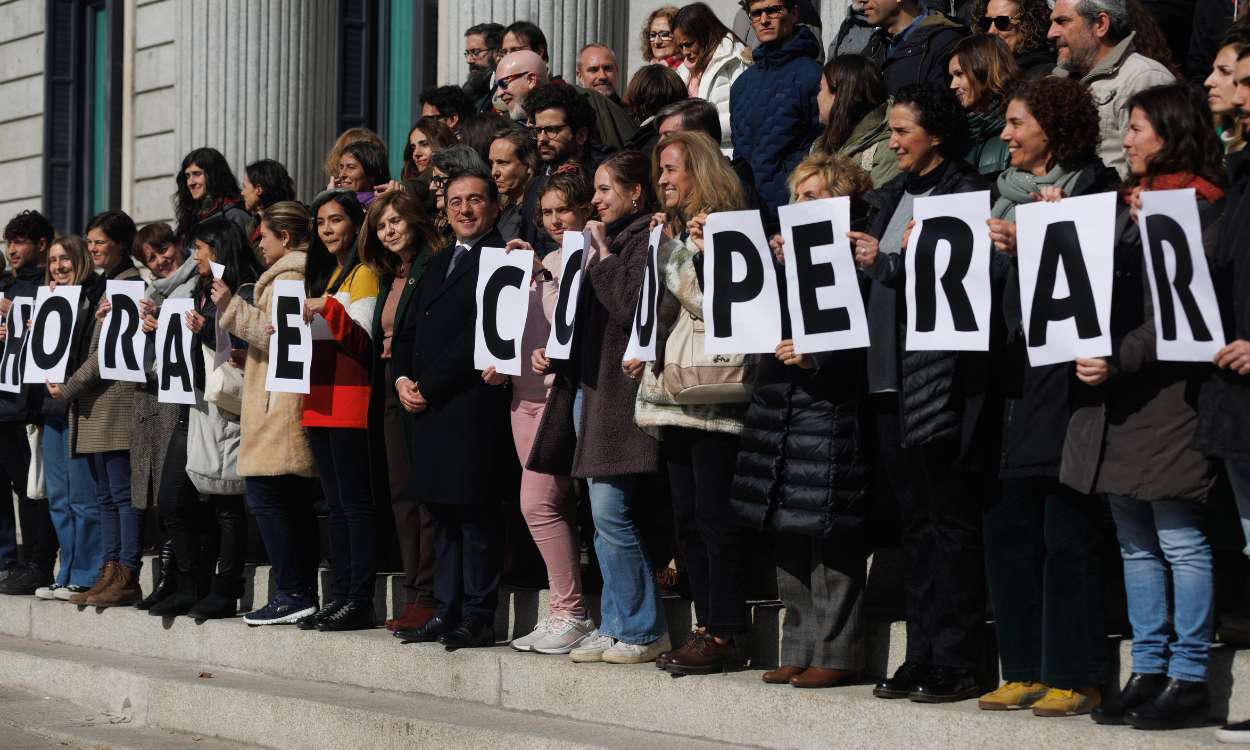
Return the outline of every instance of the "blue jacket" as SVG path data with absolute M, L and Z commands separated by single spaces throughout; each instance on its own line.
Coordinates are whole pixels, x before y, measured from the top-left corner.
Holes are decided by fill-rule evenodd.
M 756 189 L 771 214 L 790 200 L 785 180 L 796 165 L 806 156 L 820 128 L 817 101 L 822 68 L 818 60 L 822 50 L 820 42 L 808 27 L 798 27 L 794 36 L 784 43 L 760 45 L 753 52 L 754 64 L 746 69 L 732 85 L 730 100 L 731 127 L 735 158 L 745 159 L 754 173 Z

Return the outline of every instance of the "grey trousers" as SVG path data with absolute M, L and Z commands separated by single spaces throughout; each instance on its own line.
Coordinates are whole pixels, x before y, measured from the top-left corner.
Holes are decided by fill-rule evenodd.
M 867 573 L 866 552 L 861 545 L 840 540 L 835 542 L 800 535 L 777 533 L 774 540 L 779 595 L 785 607 L 782 634 L 781 665 L 862 671 L 865 660 L 864 630 L 862 609 Z

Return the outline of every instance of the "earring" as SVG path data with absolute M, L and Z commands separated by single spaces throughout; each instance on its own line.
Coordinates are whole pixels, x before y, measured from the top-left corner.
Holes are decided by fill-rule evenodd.
M 632 208 L 636 210 L 638 208 L 638 204 L 636 199 L 631 199 Z

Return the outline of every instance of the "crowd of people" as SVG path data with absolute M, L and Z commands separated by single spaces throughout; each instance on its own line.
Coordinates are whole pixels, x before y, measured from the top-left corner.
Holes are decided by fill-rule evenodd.
M 546 569 L 550 611 L 511 648 L 615 665 L 648 662 L 675 676 L 717 673 L 745 665 L 747 571 L 760 538 L 771 540 L 783 617 L 780 665 L 761 674 L 765 683 L 824 689 L 863 679 L 867 558 L 882 543 L 901 546 L 906 596 L 906 661 L 874 687 L 876 697 L 934 703 L 978 698 L 980 707 L 1164 730 L 1211 721 L 1210 657 L 1217 621 L 1206 509 L 1233 500 L 1250 539 L 1250 263 L 1241 213 L 1250 181 L 1243 136 L 1250 119 L 1250 28 L 1226 9 L 1201 13 L 1191 38 L 1164 27 L 1139 0 L 985 0 L 940 9 L 914 0 L 856 0 L 828 46 L 808 0 L 747 0 L 728 25 L 703 3 L 654 10 L 639 35 L 645 65 L 624 84 L 614 50 L 593 41 L 579 52 L 575 84 L 552 75 L 544 32 L 531 22 L 474 25 L 464 36 L 469 80 L 426 91 L 395 176 L 383 140 L 364 128 L 344 132 L 325 157 L 326 189 L 302 203 L 284 166 L 268 159 L 246 165 L 241 186 L 223 154 L 207 146 L 187 154 L 177 175 L 176 225 L 137 226 L 120 210 L 100 212 L 83 227 L 55 227 L 33 210 L 7 221 L 2 338 L 24 328 L 8 314 L 42 285 L 82 286 L 67 378 L 0 394 L 0 475 L 18 502 L 0 511 L 0 592 L 101 607 L 137 605 L 154 615 L 223 618 L 238 615 L 250 512 L 273 570 L 272 595 L 243 621 L 330 632 L 374 627 L 374 583 L 386 546 L 398 543 L 407 598 L 402 614 L 384 624 L 405 642 L 439 642 L 451 649 L 492 646 L 510 507 L 516 507 Z M 759 210 L 779 264 L 785 263 L 777 211 L 784 204 L 849 196 L 852 246 L 872 339 L 868 348 L 799 354 L 787 328 L 773 355 L 734 358 L 719 385 L 683 399 L 683 371 L 702 350 L 704 226 L 713 212 Z M 1116 191 L 1115 245 L 1111 356 L 1030 367 L 1021 324 L 1015 215 L 1020 205 Z M 904 252 L 917 198 L 990 190 L 994 329 L 989 352 L 908 350 Z M 1193 188 L 1228 343 L 1210 363 L 1161 362 L 1137 219 L 1142 191 Z M 202 348 L 195 405 L 161 403 L 150 351 L 146 383 L 104 379 L 96 361 L 111 279 L 144 281 L 143 331 L 154 332 L 165 300 L 191 299 L 186 324 Z M 482 247 L 535 251 L 520 377 L 473 366 L 477 271 Z M 304 317 L 327 331 L 314 342 L 309 394 L 266 391 L 275 281 L 304 286 Z M 588 237 L 572 350 L 567 360 L 546 355 L 562 269 L 559 250 L 568 231 Z M 625 357 L 656 227 L 660 227 L 657 355 L 649 363 Z M 1121 569 L 1132 642 L 1132 677 L 1116 686 L 1107 644 Z M 695 629 L 673 644 L 660 597 L 676 576 L 694 601 Z M 1218 623 L 1225 642 L 1250 643 L 1250 593 Z M 138 586 L 143 553 L 158 547 L 163 578 L 148 598 Z M 982 682 L 988 644 L 997 643 L 1002 684 Z M 1220 739 L 1250 742 L 1249 722 L 1221 728 Z M 324 556 L 332 570 L 325 601 L 318 601 L 317 569 Z M 1105 565 L 1102 540 L 1117 540 L 1123 566 Z M 670 514 L 667 540 L 653 543 L 654 514 Z M 586 595 L 602 579 L 598 623 Z M 321 546 L 317 509 L 325 514 L 329 545 Z

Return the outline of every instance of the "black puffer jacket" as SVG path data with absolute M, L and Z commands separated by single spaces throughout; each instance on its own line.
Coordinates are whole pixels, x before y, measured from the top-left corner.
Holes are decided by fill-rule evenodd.
M 971 469 L 984 459 L 983 452 L 991 449 L 991 442 L 980 439 L 985 418 L 992 364 L 989 352 L 905 351 L 906 322 L 903 254 L 880 253 L 875 265 L 866 272 L 879 284 L 895 291 L 896 303 L 892 324 L 897 327 L 899 347 L 899 401 L 902 443 L 905 447 L 917 447 L 945 440 L 957 440 L 960 446 L 958 462 Z M 939 168 L 942 172 L 929 196 L 936 196 L 992 189 L 992 184 L 962 159 L 948 159 Z M 878 208 L 868 233 L 879 238 L 883 235 L 906 187 L 909 175 L 904 173 L 864 198 Z M 991 277 L 994 299 L 999 299 L 1010 269 L 1010 261 L 991 252 Z M 997 309 L 992 313 L 991 352 L 1005 336 L 1001 313 Z M 875 323 L 869 320 L 870 331 Z
M 823 538 L 846 538 L 861 531 L 867 512 L 868 471 L 859 408 L 866 391 L 864 349 L 815 354 L 818 368 L 810 371 L 780 363 L 774 356 L 762 357 L 741 437 L 731 503 L 732 511 L 742 524 L 761 530 L 770 530 Z

